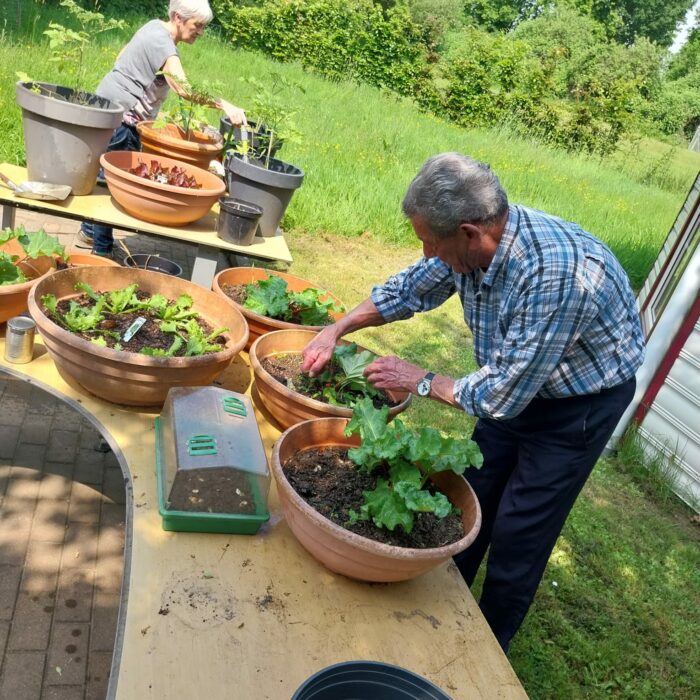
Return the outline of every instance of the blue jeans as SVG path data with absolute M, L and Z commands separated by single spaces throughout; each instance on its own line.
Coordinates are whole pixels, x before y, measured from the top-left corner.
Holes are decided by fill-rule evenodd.
M 111 253 L 114 243 L 112 227 L 94 223 L 84 222 L 81 225 L 81 230 L 84 234 L 93 239 L 93 245 L 92 252 L 103 255 Z M 113 133 L 106 152 L 115 151 L 141 151 L 141 146 L 140 140 L 136 127 L 122 123 Z M 101 168 L 97 179 L 103 178 L 103 172 Z

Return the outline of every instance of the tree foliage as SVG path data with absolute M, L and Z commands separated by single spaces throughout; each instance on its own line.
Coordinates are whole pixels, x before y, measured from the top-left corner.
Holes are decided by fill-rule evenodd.
M 625 44 L 631 44 L 641 37 L 645 37 L 663 47 L 668 47 L 671 43 L 677 27 L 695 0 L 559 0 L 560 2 L 570 4 L 581 12 L 593 18 L 605 28 L 609 37 Z

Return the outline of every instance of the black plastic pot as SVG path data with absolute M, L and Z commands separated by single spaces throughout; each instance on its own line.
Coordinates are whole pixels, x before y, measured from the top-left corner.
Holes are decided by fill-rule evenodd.
M 256 158 L 262 158 L 267 153 L 270 142 L 270 137 L 269 130 L 263 125 L 259 125 L 254 121 L 248 121 L 248 133 L 250 156 Z M 220 132 L 224 138 L 224 143 L 228 142 L 232 126 L 228 117 L 222 117 L 220 121 Z M 284 140 L 275 137 L 270 152 L 270 157 L 275 157 L 284 144 Z M 239 126 L 233 127 L 232 144 L 237 146 L 241 141 L 241 130 Z
M 144 269 L 159 272 L 170 275 L 180 277 L 183 272 L 182 267 L 174 262 L 156 255 L 150 254 L 132 254 L 134 255 L 125 257 L 123 262 L 126 267 Z
M 251 244 L 255 237 L 260 219 L 263 214 L 263 209 L 254 204 L 233 198 L 220 198 L 219 203 L 220 211 L 218 221 L 218 237 L 228 242 L 244 246 Z
M 259 163 L 250 160 L 246 162 L 238 155 L 228 156 L 225 163 L 228 192 L 230 197 L 249 202 L 262 208 L 263 212 L 259 225 L 261 235 L 265 237 L 275 236 L 281 220 L 292 197 L 294 192 L 303 183 L 304 173 L 299 168 L 279 160 L 271 159 L 269 168 L 265 168 Z
M 306 680 L 297 690 L 291 700 L 451 700 L 450 696 L 426 679 L 403 668 L 385 663 L 370 661 L 351 661 L 333 665 L 323 669 Z

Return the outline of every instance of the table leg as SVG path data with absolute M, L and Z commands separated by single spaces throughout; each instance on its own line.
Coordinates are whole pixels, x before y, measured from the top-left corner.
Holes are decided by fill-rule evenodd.
M 0 230 L 4 230 L 6 228 L 14 228 L 15 224 L 15 207 L 4 205 L 0 208 L 2 211 L 0 221 Z
M 222 263 L 222 269 L 228 266 L 225 255 L 217 248 L 210 246 L 199 244 L 195 261 L 192 270 L 191 281 L 210 290 L 212 286 L 213 279 L 217 271 L 218 264 Z

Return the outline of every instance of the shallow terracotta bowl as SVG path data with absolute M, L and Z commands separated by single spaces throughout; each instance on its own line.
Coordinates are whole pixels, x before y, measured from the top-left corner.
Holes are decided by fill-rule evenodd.
M 225 190 L 225 183 L 215 175 L 195 166 L 162 156 L 137 152 L 114 151 L 103 154 L 100 159 L 110 193 L 116 201 L 127 213 L 141 220 L 165 226 L 183 226 L 204 217 Z M 181 167 L 201 185 L 201 189 L 184 188 L 151 181 L 128 172 L 132 168 L 142 162 L 149 165 L 152 160 L 158 161 L 163 167 L 171 168 L 177 166 Z

